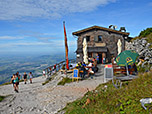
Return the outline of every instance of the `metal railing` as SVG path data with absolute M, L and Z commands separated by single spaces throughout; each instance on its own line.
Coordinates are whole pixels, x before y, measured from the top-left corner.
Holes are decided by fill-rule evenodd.
M 49 77 L 53 74 L 51 73 L 59 72 L 57 71 L 61 70 L 63 65 L 65 65 L 66 68 L 66 61 L 62 61 L 60 62 L 55 64 L 48 67 L 42 70 L 45 70 L 45 75 Z M 69 65 L 76 62 L 76 59 L 70 59 L 69 61 Z M 54 69 L 54 67 L 56 64 L 56 69 Z

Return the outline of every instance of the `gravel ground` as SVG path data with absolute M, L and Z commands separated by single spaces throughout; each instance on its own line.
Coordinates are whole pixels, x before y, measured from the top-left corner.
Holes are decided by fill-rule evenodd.
M 95 89 L 98 85 L 103 83 L 104 79 L 103 78 L 103 65 L 100 65 L 99 68 L 99 72 L 95 75 L 93 79 L 89 78 L 85 80 L 77 82 L 70 83 L 63 86 L 57 85 L 57 83 L 61 80 L 64 75 L 64 74 L 57 73 L 57 76 L 51 81 L 47 84 L 43 86 L 42 85 L 42 84 L 45 80 L 46 79 L 42 77 L 34 78 L 32 84 L 29 83 L 25 84 L 22 82 L 20 83 L 19 88 L 19 93 L 15 93 L 13 90 L 12 84 L 10 85 L 0 86 L 0 95 L 8 95 L 8 97 L 1 102 L 0 103 L 0 114 L 53 114 L 58 113 L 58 111 L 65 107 L 68 102 L 71 102 L 79 98 L 83 97 L 83 96 L 88 90 L 90 91 Z

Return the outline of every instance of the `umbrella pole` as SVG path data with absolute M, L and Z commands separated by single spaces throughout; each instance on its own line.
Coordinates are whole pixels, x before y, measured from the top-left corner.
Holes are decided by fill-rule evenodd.
M 127 76 L 129 76 L 130 75 L 128 69 L 128 65 L 126 64 Z

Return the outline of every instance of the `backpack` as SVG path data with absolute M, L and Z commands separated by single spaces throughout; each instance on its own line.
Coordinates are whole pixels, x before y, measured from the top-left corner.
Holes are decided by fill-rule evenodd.
M 18 77 L 18 80 L 20 80 L 20 75 L 16 76 Z

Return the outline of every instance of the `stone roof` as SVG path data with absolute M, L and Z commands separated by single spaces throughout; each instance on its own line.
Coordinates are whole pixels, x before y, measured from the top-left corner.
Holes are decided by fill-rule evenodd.
M 77 36 L 82 33 L 84 32 L 88 32 L 87 31 L 95 29 L 100 30 L 111 32 L 119 34 L 126 35 L 128 36 L 130 34 L 127 32 L 123 32 L 112 29 L 98 26 L 91 26 L 93 27 L 86 28 L 72 33 L 72 34 Z

